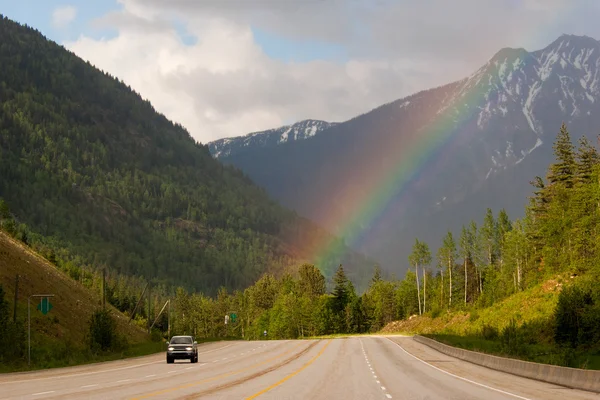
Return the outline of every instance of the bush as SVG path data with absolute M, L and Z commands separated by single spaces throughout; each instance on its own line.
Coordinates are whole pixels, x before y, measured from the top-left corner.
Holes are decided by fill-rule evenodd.
M 437 318 L 441 316 L 442 312 L 441 308 L 439 307 L 434 307 L 431 311 L 431 318 Z
M 499 336 L 499 333 L 497 328 L 488 324 L 484 324 L 481 330 L 481 336 L 486 340 L 497 340 Z
M 95 352 L 113 350 L 117 345 L 118 340 L 116 332 L 116 322 L 107 310 L 97 310 L 91 316 L 89 324 L 89 345 L 91 350 Z
M 479 312 L 478 314 L 477 310 L 472 310 L 470 313 L 469 318 L 469 322 L 475 322 L 478 318 L 479 320 Z
M 523 341 L 517 325 L 516 321 L 513 317 L 507 326 L 503 328 L 502 332 L 500 337 L 502 345 L 502 349 L 506 354 L 513 355 L 524 355 L 524 350 Z
M 566 287 L 561 291 L 555 311 L 555 316 L 554 339 L 558 344 L 574 348 L 581 346 L 591 345 L 600 341 L 600 302 L 594 298 L 592 290 L 588 287 L 580 287 L 575 285 Z

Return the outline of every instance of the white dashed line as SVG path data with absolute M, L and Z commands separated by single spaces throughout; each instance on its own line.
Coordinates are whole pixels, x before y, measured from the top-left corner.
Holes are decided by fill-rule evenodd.
M 82 388 L 88 388 L 98 386 L 98 384 L 89 384 L 91 385 L 86 385 L 79 387 Z
M 219 361 L 220 360 L 217 360 L 213 361 L 213 363 L 215 363 Z
M 187 370 L 194 368 L 192 367 L 186 367 L 188 368 L 184 368 Z
M 362 350 L 364 355 L 365 355 L 365 359 L 370 370 L 377 384 L 380 385 L 381 383 L 374 371 L 370 363 L 366 354 L 362 340 L 360 340 Z M 387 398 L 391 399 L 392 397 L 389 393 L 385 393 Z M 380 386 L 381 390 L 385 392 L 386 390 L 385 386 Z
M 154 374 L 150 375 L 147 375 L 146 378 L 157 376 Z
M 132 379 L 123 379 L 125 380 L 121 380 L 117 381 L 117 383 L 126 382 L 130 381 Z
M 178 372 L 179 371 L 169 371 L 168 374 L 170 374 Z
M 43 392 L 32 394 L 32 396 L 37 396 L 47 394 L 53 393 L 56 391 L 45 391 L 47 392 Z

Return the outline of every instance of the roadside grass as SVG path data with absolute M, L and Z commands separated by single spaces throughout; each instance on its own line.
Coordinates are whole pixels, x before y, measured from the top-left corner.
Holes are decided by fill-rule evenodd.
M 464 336 L 445 334 L 424 334 L 423 336 L 436 340 L 442 343 L 467 350 L 475 351 L 492 355 L 540 363 L 577 368 L 596 370 L 600 370 L 600 351 L 596 350 L 572 350 L 564 349 L 552 344 L 528 343 L 522 344 L 517 352 L 511 351 L 507 351 L 506 345 L 500 340 L 491 340 L 476 336 Z
M 0 280 L 5 292 L 5 299 L 10 303 L 11 321 L 14 301 L 15 275 L 19 274 L 19 288 L 17 304 L 17 322 L 25 341 L 14 345 L 21 347 L 22 359 L 10 363 L 0 362 L 0 372 L 21 371 L 32 369 L 54 368 L 143 355 L 159 351 L 161 343 L 153 342 L 149 334 L 133 322 L 129 323 L 127 317 L 109 304 L 105 304 L 116 322 L 116 332 L 123 342 L 122 350 L 108 354 L 94 354 L 87 348 L 86 335 L 88 334 L 90 318 L 94 311 L 100 308 L 102 301 L 98 292 L 87 288 L 72 279 L 30 248 L 0 231 Z M 33 294 L 54 294 L 50 301 L 54 307 L 44 316 L 37 308 L 40 299 L 31 298 L 31 368 L 27 368 L 27 325 L 28 305 L 27 298 Z
M 600 369 L 600 345 L 591 350 L 575 349 L 563 349 L 554 343 L 554 314 L 563 282 L 569 278 L 565 276 L 557 276 L 541 284 L 515 294 L 489 307 L 480 309 L 474 308 L 443 313 L 434 318 L 431 312 L 407 320 L 391 322 L 380 333 L 392 333 L 419 334 L 459 348 L 505 357 L 515 358 L 527 361 L 579 368 Z
M 166 349 L 165 343 L 155 342 L 144 342 L 132 344 L 122 351 L 96 354 L 92 353 L 91 350 L 81 346 L 74 346 L 70 343 L 57 342 L 36 348 L 32 347 L 31 356 L 31 368 L 27 364 L 27 359 L 8 365 L 4 364 L 0 364 L 0 373 L 19 372 L 66 367 L 95 363 L 148 355 L 158 353 Z

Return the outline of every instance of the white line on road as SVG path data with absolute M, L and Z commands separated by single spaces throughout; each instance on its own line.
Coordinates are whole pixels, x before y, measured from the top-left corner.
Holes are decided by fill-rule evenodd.
M 147 375 L 146 378 L 157 376 L 154 374 L 150 375 Z
M 520 396 L 516 394 L 505 391 L 476 382 L 451 373 L 446 371 L 431 364 L 415 356 L 404 349 L 401 345 L 386 337 L 386 339 L 396 345 L 405 353 L 417 360 L 439 371 L 454 377 L 473 384 L 495 391 L 515 397 L 524 400 L 532 400 L 525 397 Z
M 179 371 L 172 371 L 168 372 L 168 374 L 170 374 L 178 372 Z
M 132 379 L 123 379 L 125 380 L 121 380 L 117 381 L 117 383 L 126 382 L 130 381 Z
M 386 397 L 391 399 L 393 397 L 389 394 L 386 394 Z
M 98 386 L 98 384 L 89 384 L 91 385 L 86 385 L 79 387 L 82 388 L 88 388 Z
M 381 389 L 384 391 L 387 389 L 383 386 L 381 386 Z
M 32 394 L 32 396 L 37 396 L 47 394 L 53 393 L 56 391 L 45 391 L 47 392 L 43 392 Z

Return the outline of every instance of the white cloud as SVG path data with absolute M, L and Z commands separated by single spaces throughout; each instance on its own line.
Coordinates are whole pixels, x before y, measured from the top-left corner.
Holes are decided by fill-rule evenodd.
M 75 18 L 77 14 L 77 9 L 72 6 L 62 6 L 64 7 L 59 7 L 54 10 L 52 16 L 52 23 L 54 27 L 60 29 L 64 28 L 70 24 Z
M 117 29 L 118 35 L 110 40 L 95 40 L 84 36 L 65 45 L 85 59 L 125 81 L 168 117 L 183 124 L 195 138 L 203 142 L 278 126 L 286 121 L 313 118 L 335 121 L 345 120 L 381 104 L 429 87 L 437 86 L 468 75 L 503 46 L 528 47 L 532 50 L 548 44 L 564 31 L 565 25 L 599 39 L 600 29 L 593 18 L 583 18 L 597 3 L 557 0 L 509 0 L 505 2 L 466 0 L 448 3 L 444 0 L 426 0 L 402 3 L 389 0 L 266 1 L 186 0 L 120 0 L 123 10 L 107 15 L 95 22 L 100 26 Z M 286 62 L 268 57 L 256 42 L 251 27 L 255 27 L 290 38 L 319 39 L 343 46 L 352 58 L 346 62 L 315 61 L 299 63 Z M 173 24 L 174 19 L 184 23 L 189 33 L 198 38 L 195 45 L 183 44 Z

